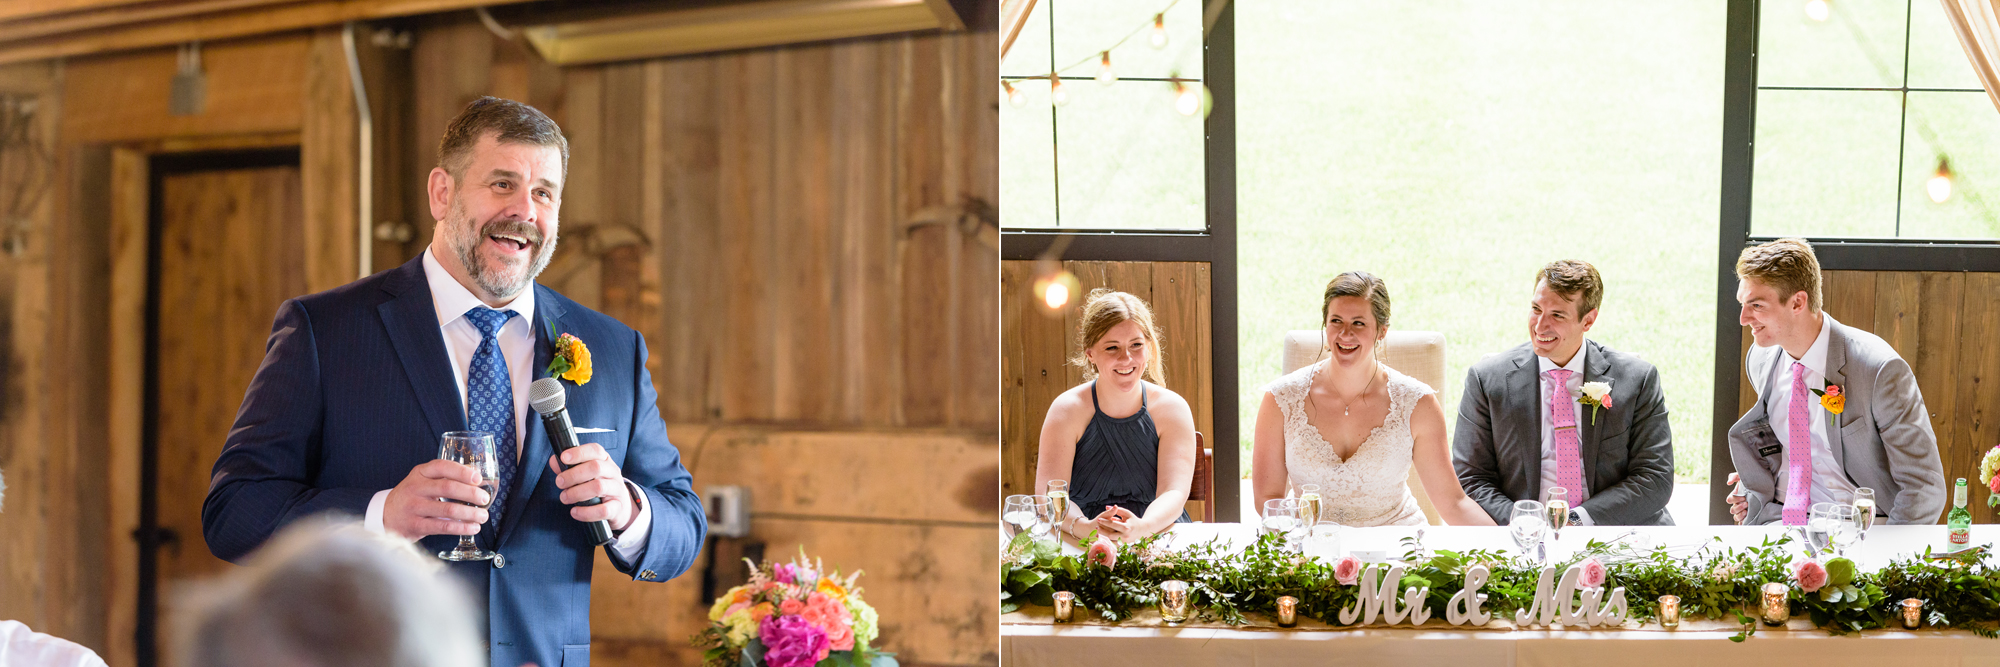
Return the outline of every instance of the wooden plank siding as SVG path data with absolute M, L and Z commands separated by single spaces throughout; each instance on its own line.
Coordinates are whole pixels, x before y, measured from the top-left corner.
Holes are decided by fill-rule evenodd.
M 1947 482 L 1966 476 L 1971 486 L 1978 486 L 1978 462 L 1987 450 L 2000 443 L 2000 347 L 1988 332 L 2000 331 L 2000 274 L 1959 272 L 1893 272 L 1827 271 L 1822 275 L 1824 311 L 1841 323 L 1874 333 L 1888 342 L 1913 369 L 1935 432 Z M 1994 523 L 2000 516 L 1984 502 L 1987 491 L 1976 488 L 1970 490 L 1968 507 L 1977 523 Z M 1746 375 L 1739 386 L 1739 413 L 1748 409 L 1756 400 Z M 1748 329 L 1744 329 L 1744 350 L 1751 345 Z
M 744 483 L 759 501 L 752 536 L 778 558 L 804 545 L 832 565 L 869 571 L 862 581 L 883 619 L 883 646 L 911 665 L 997 664 L 992 592 L 998 587 L 992 528 L 998 509 L 998 284 L 995 50 L 993 33 L 911 35 L 557 69 L 459 14 L 407 21 L 415 42 L 407 52 L 361 44 L 375 126 L 375 220 L 411 226 L 410 242 L 375 241 L 372 270 L 390 269 L 424 250 L 433 228 L 423 187 L 447 120 L 480 94 L 521 98 L 557 118 L 572 142 L 560 246 L 543 282 L 645 333 L 661 412 L 701 486 Z M 324 29 L 204 44 L 209 106 L 194 117 L 165 114 L 172 48 L 0 69 L 0 92 L 37 92 L 60 174 L 24 255 L 0 255 L 0 341 L 12 350 L 0 418 L 0 462 L 11 488 L 0 525 L 0 615 L 88 645 L 117 665 L 132 663 L 137 550 L 130 537 L 137 521 L 146 287 L 146 157 L 159 152 L 300 145 L 308 288 L 320 290 L 354 279 L 357 133 L 338 30 Z M 593 617 L 598 665 L 695 664 L 685 640 L 706 622 L 700 568 L 663 587 L 629 581 L 601 568 Z M 203 549 L 198 535 L 182 535 L 181 549 Z
M 1076 340 L 1082 299 L 1073 299 L 1058 316 L 1050 315 L 1031 293 L 1036 261 L 1001 261 L 1002 321 L 1002 494 L 1032 493 L 1040 432 L 1050 404 L 1062 392 L 1083 382 L 1083 369 L 1067 361 L 1082 349 Z M 1066 261 L 1062 266 L 1077 276 L 1084 294 L 1101 287 L 1128 292 L 1146 301 L 1153 311 L 1162 350 L 1166 386 L 1188 399 L 1199 433 L 1213 433 L 1213 395 L 1210 305 L 1210 266 L 1204 262 L 1112 262 Z M 1218 484 L 1235 481 L 1223 478 Z

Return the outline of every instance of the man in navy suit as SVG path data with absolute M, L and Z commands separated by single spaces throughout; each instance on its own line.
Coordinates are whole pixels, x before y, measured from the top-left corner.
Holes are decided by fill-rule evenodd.
M 664 581 L 687 571 L 704 541 L 706 518 L 657 410 L 643 337 L 620 323 L 533 282 L 554 252 L 568 153 L 556 123 L 530 106 L 489 97 L 469 105 L 448 127 L 426 190 L 437 227 L 427 252 L 400 267 L 321 293 L 289 300 L 280 307 L 266 351 L 215 468 L 203 511 L 204 537 L 215 556 L 238 562 L 289 522 L 330 510 L 363 516 L 367 527 L 420 541 L 428 551 L 448 550 L 465 534 L 506 559 L 447 563 L 482 608 L 492 665 L 549 667 L 588 665 L 592 543 L 585 522 L 608 520 L 616 539 L 606 547 L 617 570 L 642 581 Z M 589 348 L 590 375 L 565 377 L 569 413 L 585 444 L 563 453 L 560 473 L 548 436 L 526 402 L 530 382 L 549 375 L 556 336 L 567 333 Z M 442 433 L 465 430 L 494 431 L 502 459 L 498 491 L 489 499 L 472 468 L 437 458 Z

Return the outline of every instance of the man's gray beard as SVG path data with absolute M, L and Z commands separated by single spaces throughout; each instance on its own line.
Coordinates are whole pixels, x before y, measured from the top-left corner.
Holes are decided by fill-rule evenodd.
M 524 291 L 547 266 L 551 259 L 557 240 L 555 236 L 545 237 L 538 245 L 537 252 L 530 264 L 517 280 L 510 283 L 501 282 L 500 277 L 490 274 L 476 253 L 486 235 L 483 228 L 475 228 L 474 223 L 460 209 L 454 212 L 466 233 L 459 235 L 453 250 L 467 274 L 480 289 L 497 299 L 511 299 Z

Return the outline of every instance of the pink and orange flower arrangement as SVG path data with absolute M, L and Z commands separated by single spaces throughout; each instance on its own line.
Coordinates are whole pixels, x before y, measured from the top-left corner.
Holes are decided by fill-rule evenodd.
M 731 589 L 716 599 L 709 613 L 711 625 L 693 638 L 695 646 L 707 649 L 704 664 L 713 667 L 810 667 L 816 665 L 895 665 L 894 660 L 885 654 L 871 652 L 870 645 L 879 633 L 877 612 L 861 598 L 861 590 L 854 582 L 862 574 L 859 570 L 843 577 L 837 570 L 829 574 L 820 561 L 807 559 L 802 553 L 790 563 L 750 563 L 753 571 L 748 583 Z

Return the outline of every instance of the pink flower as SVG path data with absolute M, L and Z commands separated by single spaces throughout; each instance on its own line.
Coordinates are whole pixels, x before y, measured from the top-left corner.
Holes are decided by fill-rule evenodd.
M 1107 568 L 1114 567 L 1116 562 L 1116 550 L 1108 541 L 1100 540 L 1093 543 L 1088 552 L 1086 560 L 1092 563 L 1100 564 Z
M 779 613 L 786 615 L 800 615 L 806 607 L 805 603 L 795 598 L 784 600 L 779 606 Z
M 1593 557 L 1586 559 L 1580 563 L 1582 570 L 1579 583 L 1583 588 L 1597 588 L 1604 585 L 1606 577 L 1606 568 Z
M 854 645 L 851 612 L 841 603 L 830 595 L 815 592 L 809 597 L 801 616 L 826 632 L 833 650 L 852 650 Z
M 830 644 L 825 632 L 798 616 L 774 616 L 766 617 L 760 624 L 758 638 L 766 647 L 765 664 L 771 667 L 811 667 L 827 656 L 830 650 Z
M 798 567 L 790 564 L 778 564 L 773 567 L 773 577 L 775 581 L 788 584 L 794 583 Z
M 1827 583 L 1828 575 L 1823 566 L 1814 560 L 1805 560 L 1796 565 L 1794 571 L 1794 577 L 1802 590 L 1808 593 L 1816 592 Z
M 1824 393 L 1828 396 L 1841 396 L 1844 391 L 1840 385 L 1834 384 L 1828 384 Z
M 1989 489 L 1996 494 L 2000 494 L 2000 474 L 1996 474 L 1989 483 Z
M 1342 585 L 1356 585 L 1362 567 L 1359 559 L 1353 556 L 1347 556 L 1338 560 L 1335 564 L 1334 569 L 1336 580 Z
M 1601 401 L 1602 407 L 1608 410 L 1613 407 L 1612 395 L 1608 393 L 1602 397 Z

